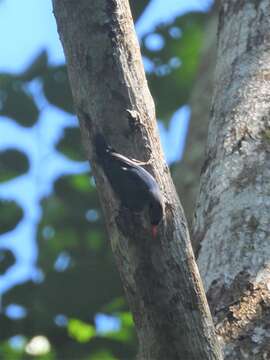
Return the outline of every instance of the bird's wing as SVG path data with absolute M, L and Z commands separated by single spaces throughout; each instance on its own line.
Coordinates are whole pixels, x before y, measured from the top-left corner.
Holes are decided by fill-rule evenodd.
M 137 164 L 130 159 L 116 152 L 112 151 L 110 154 L 112 158 L 112 160 L 114 160 L 120 163 L 121 165 L 129 167 L 134 167 L 138 166 Z
M 114 190 L 118 195 L 123 205 L 135 211 L 141 211 L 145 205 L 149 203 L 154 194 L 159 192 L 158 184 L 151 174 L 142 167 L 138 165 L 131 160 L 120 154 L 110 150 L 105 158 L 106 162 L 103 167 L 106 174 Z
M 122 169 L 128 173 L 128 176 L 130 180 L 130 182 L 134 182 L 138 188 L 146 194 L 150 195 L 150 193 L 157 191 L 158 187 L 156 181 L 150 173 L 140 166 L 135 165 L 128 168 L 122 165 Z
M 152 175 L 141 166 L 128 158 L 120 154 L 115 152 L 111 152 L 112 161 L 113 160 L 114 160 L 118 162 L 123 170 L 126 171 L 130 170 L 129 171 L 132 177 L 136 180 L 136 178 L 140 178 L 145 184 L 146 189 L 152 188 L 157 186 L 156 180 L 154 179 Z

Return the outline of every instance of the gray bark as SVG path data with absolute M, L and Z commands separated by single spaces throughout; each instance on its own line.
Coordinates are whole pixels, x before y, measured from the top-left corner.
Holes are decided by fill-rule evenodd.
M 64 48 L 75 106 L 78 115 L 88 157 L 91 162 L 106 220 L 114 254 L 126 294 L 134 319 L 140 346 L 139 359 L 195 359 L 221 359 L 211 318 L 192 251 L 185 219 L 165 162 L 157 133 L 154 105 L 147 86 L 138 45 L 127 0 L 102 0 L 98 1 L 78 0 L 54 0 L 53 5 L 61 40 Z M 130 157 L 145 161 L 151 159 L 148 169 L 156 178 L 164 195 L 165 217 L 159 231 L 159 237 L 154 242 L 151 238 L 147 214 L 141 215 L 130 214 L 127 210 L 121 208 L 96 161 L 92 140 L 95 132 L 102 132 L 111 144 L 120 152 Z
M 217 64 L 215 76 L 215 87 L 212 102 L 206 159 L 203 167 L 196 214 L 195 233 L 196 240 L 201 246 L 198 262 L 220 338 L 224 344 L 226 359 L 270 359 L 269 329 L 270 311 L 270 228 L 269 224 L 270 204 L 270 37 L 270 0 L 252 1 L 222 0 L 219 22 Z

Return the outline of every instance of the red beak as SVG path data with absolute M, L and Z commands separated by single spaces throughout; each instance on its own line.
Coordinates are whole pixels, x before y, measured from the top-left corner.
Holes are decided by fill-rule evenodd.
M 157 236 L 158 232 L 158 225 L 152 225 L 151 231 L 152 235 L 152 237 L 154 240 Z

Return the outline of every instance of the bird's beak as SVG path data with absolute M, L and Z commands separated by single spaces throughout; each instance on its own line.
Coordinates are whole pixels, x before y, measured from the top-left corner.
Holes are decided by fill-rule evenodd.
M 154 240 L 157 236 L 158 230 L 158 225 L 152 225 L 151 231 L 152 233 L 152 237 Z

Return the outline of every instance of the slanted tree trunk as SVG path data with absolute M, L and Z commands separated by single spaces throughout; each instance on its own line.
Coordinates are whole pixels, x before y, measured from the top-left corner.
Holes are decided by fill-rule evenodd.
M 270 1 L 266 0 L 254 1 L 222 0 L 219 22 L 217 63 L 206 159 L 203 167 L 196 216 L 195 233 L 196 241 L 201 245 L 198 261 L 210 304 L 217 326 L 218 333 L 225 344 L 225 359 L 270 359 L 270 177 Z
M 186 222 L 165 162 L 157 133 L 154 105 L 147 86 L 138 45 L 127 0 L 102 0 L 98 1 L 80 0 L 53 0 L 54 10 L 57 21 L 59 33 L 63 44 L 76 111 L 78 115 L 88 157 L 91 162 L 101 200 L 104 210 L 113 251 L 127 297 L 134 319 L 140 346 L 139 358 L 155 360 L 176 359 L 221 359 L 220 353 L 210 315 L 190 244 Z M 145 161 L 150 159 L 149 171 L 155 176 L 164 195 L 165 215 L 158 237 L 155 241 L 151 238 L 146 214 L 139 216 L 131 213 L 120 207 L 102 171 L 96 162 L 95 151 L 92 147 L 93 135 L 98 132 L 102 132 L 108 141 L 120 152 L 128 156 Z

